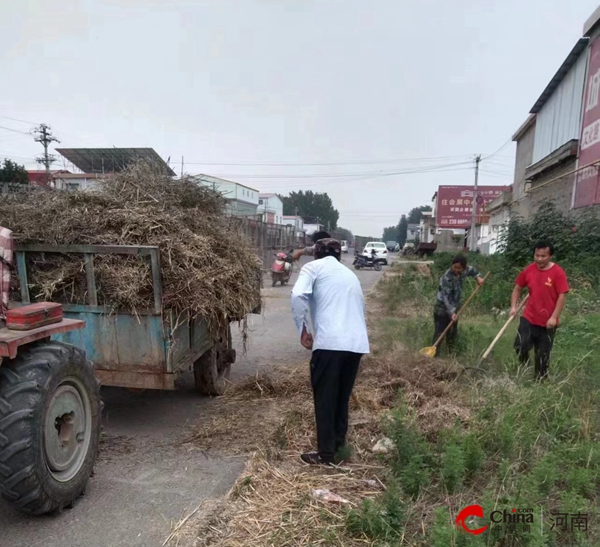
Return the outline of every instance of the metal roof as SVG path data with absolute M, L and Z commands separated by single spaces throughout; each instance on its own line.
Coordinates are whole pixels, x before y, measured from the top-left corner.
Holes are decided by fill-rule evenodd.
M 108 173 L 121 171 L 130 165 L 140 160 L 145 161 L 161 166 L 168 175 L 175 176 L 176 174 L 160 156 L 151 148 L 97 148 L 93 149 L 85 148 L 57 148 L 56 151 L 85 173 Z
M 586 49 L 590 38 L 585 37 L 580 38 L 563 63 L 533 106 L 530 111 L 531 114 L 537 114 L 553 93 L 572 67 L 574 66 L 582 52 Z

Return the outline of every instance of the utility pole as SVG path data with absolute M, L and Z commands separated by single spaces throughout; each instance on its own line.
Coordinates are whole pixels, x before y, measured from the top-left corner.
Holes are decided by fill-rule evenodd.
M 183 179 L 184 165 L 184 156 L 182 156 L 181 165 L 181 179 Z
M 481 155 L 477 155 L 475 159 L 475 175 L 473 196 L 472 207 L 471 232 L 470 243 L 470 251 L 475 252 L 477 247 L 476 230 L 477 192 L 478 188 L 478 184 L 479 166 L 481 159 Z
M 34 140 L 42 144 L 44 148 L 44 154 L 36 159 L 37 162 L 42 164 L 45 166 L 46 174 L 45 181 L 46 179 L 46 186 L 49 186 L 50 180 L 50 166 L 56 159 L 55 155 L 48 154 L 48 147 L 51 142 L 61 142 L 52 135 L 50 127 L 45 124 L 42 124 L 35 128 L 33 132 L 36 136 Z

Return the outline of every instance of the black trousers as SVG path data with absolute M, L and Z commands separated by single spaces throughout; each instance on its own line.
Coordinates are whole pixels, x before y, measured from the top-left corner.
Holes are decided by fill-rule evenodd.
M 442 333 L 451 322 L 451 316 L 448 314 L 439 314 L 434 312 L 434 325 L 435 327 L 432 345 L 434 344 Z M 445 341 L 449 350 L 453 349 L 458 333 L 458 321 L 453 324 L 445 336 L 445 338 L 438 347 L 438 351 L 442 343 Z
M 348 409 L 351 393 L 354 385 L 362 355 L 350 352 L 327 350 L 315 350 L 312 355 L 311 364 L 311 382 L 313 391 L 317 433 L 318 452 L 321 458 L 326 461 L 332 461 L 336 452 L 346 444 L 346 438 L 348 427 Z
M 526 363 L 529 359 L 530 350 L 534 348 L 534 360 L 535 374 L 536 378 L 543 378 L 547 375 L 550 356 L 555 336 L 556 329 L 548 329 L 544 327 L 532 324 L 525 318 L 521 317 L 517 335 L 514 342 L 514 347 L 522 363 Z

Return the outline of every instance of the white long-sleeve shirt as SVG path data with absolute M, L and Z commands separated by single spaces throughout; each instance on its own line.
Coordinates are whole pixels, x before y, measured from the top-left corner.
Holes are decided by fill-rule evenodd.
M 294 321 L 301 335 L 304 324 L 309 332 L 308 313 L 310 312 L 313 329 L 313 350 L 328 350 L 347 351 L 366 355 L 370 351 L 365 318 L 365 305 L 361 285 L 355 274 L 334 257 L 327 257 L 307 263 L 301 270 L 292 291 L 292 310 Z

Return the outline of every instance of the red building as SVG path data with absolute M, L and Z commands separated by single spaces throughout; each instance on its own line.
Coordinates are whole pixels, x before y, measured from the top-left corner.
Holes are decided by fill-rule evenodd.
M 48 186 L 46 183 L 46 170 L 28 170 L 27 172 L 29 176 L 30 186 L 46 187 L 53 187 L 53 180 L 55 175 L 62 174 L 70 173 L 70 171 L 64 170 L 50 170 L 50 185 Z

